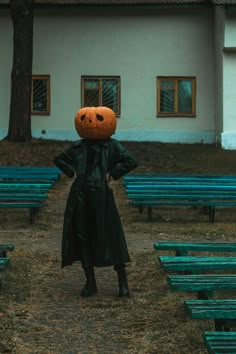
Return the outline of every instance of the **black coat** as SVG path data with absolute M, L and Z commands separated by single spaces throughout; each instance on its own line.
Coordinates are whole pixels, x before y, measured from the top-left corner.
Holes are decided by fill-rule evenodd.
M 89 140 L 81 140 L 73 144 L 69 149 L 55 157 L 54 162 L 67 176 L 71 177 L 76 176 L 70 190 L 64 216 L 64 220 L 62 242 L 62 267 L 70 265 L 75 261 L 81 261 L 81 246 L 83 241 L 89 242 L 90 246 L 90 255 L 93 266 L 107 266 L 129 262 L 130 260 L 123 230 L 118 212 L 116 206 L 112 190 L 107 183 L 107 174 L 109 173 L 115 181 L 136 167 L 137 163 L 127 150 L 115 139 L 110 138 L 106 140 L 91 141 Z

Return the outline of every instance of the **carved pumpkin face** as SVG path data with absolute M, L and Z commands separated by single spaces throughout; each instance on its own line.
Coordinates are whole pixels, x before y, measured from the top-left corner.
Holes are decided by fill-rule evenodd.
M 106 139 L 110 137 L 115 131 L 117 122 L 115 114 L 110 108 L 103 106 L 96 107 L 85 107 L 80 109 L 77 113 L 75 117 L 75 127 L 79 136 L 86 139 L 97 140 Z

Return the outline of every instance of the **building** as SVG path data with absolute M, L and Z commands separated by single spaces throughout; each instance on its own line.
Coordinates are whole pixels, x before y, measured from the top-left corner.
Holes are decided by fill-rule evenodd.
M 115 137 L 122 141 L 151 141 L 189 143 L 220 143 L 224 149 L 236 149 L 236 94 L 234 89 L 236 78 L 236 1 L 192 0 L 115 0 L 63 0 L 35 0 L 32 93 L 32 136 L 49 139 L 74 140 L 78 139 L 74 126 L 74 115 L 81 106 L 98 105 L 107 105 L 116 111 L 118 119 L 118 125 Z M 7 134 L 9 115 L 13 41 L 13 32 L 8 0 L 0 0 L 0 139 Z

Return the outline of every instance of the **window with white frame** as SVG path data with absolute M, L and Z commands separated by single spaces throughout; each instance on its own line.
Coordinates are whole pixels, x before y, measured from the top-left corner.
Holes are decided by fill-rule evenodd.
M 177 117 L 181 116 L 186 117 L 196 117 L 196 77 L 170 77 L 157 77 L 157 117 Z
M 111 108 L 116 114 L 118 117 L 120 114 L 120 76 L 82 76 L 81 79 L 82 107 L 101 106 L 105 106 Z

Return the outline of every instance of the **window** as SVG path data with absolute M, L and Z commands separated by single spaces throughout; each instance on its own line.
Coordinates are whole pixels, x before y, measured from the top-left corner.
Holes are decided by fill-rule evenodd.
M 32 78 L 32 83 L 31 104 L 31 113 L 34 115 L 49 115 L 50 113 L 50 76 L 48 75 L 33 75 Z
M 82 107 L 99 106 L 105 106 L 111 108 L 116 114 L 118 117 L 120 114 L 120 77 L 116 76 L 82 76 L 82 87 L 81 91 L 82 95 Z
M 192 77 L 157 77 L 157 116 L 164 117 L 180 117 L 178 116 L 194 117 L 196 114 L 196 78 Z

